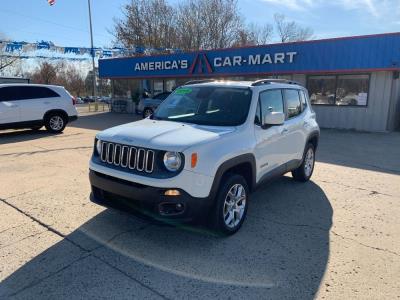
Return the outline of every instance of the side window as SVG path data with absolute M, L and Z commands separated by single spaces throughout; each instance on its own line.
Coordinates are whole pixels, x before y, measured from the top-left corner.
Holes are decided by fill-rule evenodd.
M 307 102 L 305 92 L 302 90 L 299 91 L 301 103 L 301 111 L 303 112 L 307 107 Z
M 23 99 L 34 99 L 45 98 L 60 97 L 57 93 L 50 89 L 44 87 L 40 87 L 30 86 L 32 87 L 26 86 L 22 86 L 24 87 L 20 87 L 20 98 Z
M 261 117 L 268 113 L 269 112 L 284 112 L 283 105 L 282 91 L 280 89 L 277 89 L 273 90 L 268 90 L 261 93 L 260 94 L 261 116 Z
M 285 99 L 287 107 L 288 117 L 289 119 L 295 117 L 301 113 L 301 105 L 299 93 L 297 90 L 293 89 L 285 89 L 284 91 Z
M 0 101 L 15 101 L 20 100 L 20 98 L 19 87 L 4 87 L 0 89 Z

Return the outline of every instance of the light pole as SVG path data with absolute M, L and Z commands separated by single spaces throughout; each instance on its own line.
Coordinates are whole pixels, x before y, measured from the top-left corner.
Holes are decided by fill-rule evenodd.
M 91 0 L 88 0 L 89 21 L 90 29 L 91 48 L 92 63 L 93 71 L 93 91 L 92 95 L 95 100 L 95 102 L 97 102 L 96 93 L 96 79 L 95 60 L 95 55 L 93 41 L 93 32 L 92 25 L 91 6 Z

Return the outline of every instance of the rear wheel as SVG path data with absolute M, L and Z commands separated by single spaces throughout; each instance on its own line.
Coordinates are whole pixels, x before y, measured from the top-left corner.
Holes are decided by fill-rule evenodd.
M 66 125 L 67 122 L 65 117 L 63 114 L 59 113 L 52 113 L 46 117 L 45 124 L 46 129 L 50 132 L 55 133 L 61 133 L 64 129 Z
M 214 218 L 214 226 L 217 231 L 225 235 L 231 235 L 238 231 L 242 225 L 246 216 L 248 204 L 249 189 L 246 181 L 242 176 L 234 174 L 229 174 L 223 179 L 217 195 Z
M 153 110 L 150 108 L 145 108 L 143 112 L 143 118 L 147 118 L 149 117 L 153 114 Z
M 313 173 L 315 162 L 315 148 L 313 144 L 309 143 L 307 145 L 305 150 L 302 164 L 296 169 L 292 171 L 292 175 L 295 180 L 299 181 L 304 182 L 308 181 L 311 177 Z

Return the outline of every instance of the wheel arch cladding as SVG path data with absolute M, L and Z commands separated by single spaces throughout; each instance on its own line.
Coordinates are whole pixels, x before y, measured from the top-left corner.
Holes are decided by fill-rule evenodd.
M 63 111 L 65 110 L 59 109 L 54 109 L 47 111 L 44 115 L 43 119 L 46 120 L 50 116 L 55 114 L 59 114 L 62 115 L 65 121 L 68 121 L 68 116 L 67 112 Z
M 314 146 L 315 151 L 317 149 L 319 140 L 319 135 L 320 135 L 318 131 L 315 131 L 313 132 L 308 136 L 306 146 L 309 142 L 310 143 Z
M 210 194 L 213 198 L 217 193 L 222 180 L 227 174 L 232 173 L 240 175 L 244 177 L 249 187 L 250 191 L 254 189 L 256 185 L 256 163 L 255 158 L 253 154 L 244 154 L 230 159 L 221 164 L 216 173 Z

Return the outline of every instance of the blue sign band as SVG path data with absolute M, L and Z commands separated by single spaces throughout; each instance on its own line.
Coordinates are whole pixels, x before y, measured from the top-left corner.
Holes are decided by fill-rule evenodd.
M 331 39 L 250 47 L 233 48 L 165 55 L 104 59 L 99 60 L 99 73 L 101 78 L 155 78 L 178 77 L 202 77 L 235 76 L 266 74 L 315 73 L 356 72 L 386 70 L 400 70 L 400 33 L 385 34 Z

